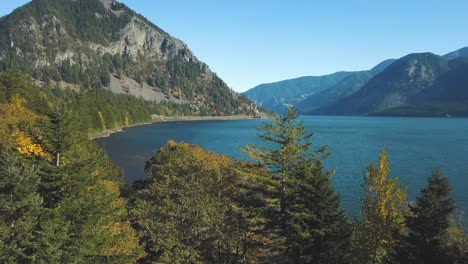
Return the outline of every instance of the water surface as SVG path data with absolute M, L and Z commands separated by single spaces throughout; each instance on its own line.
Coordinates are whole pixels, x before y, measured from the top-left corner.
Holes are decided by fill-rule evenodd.
M 414 199 L 426 182 L 433 169 L 438 168 L 449 178 L 453 188 L 452 195 L 459 207 L 467 208 L 468 201 L 468 119 L 441 118 L 337 117 L 301 117 L 300 119 L 308 129 L 316 132 L 313 141 L 314 146 L 328 145 L 332 156 L 326 163 L 327 168 L 336 170 L 333 179 L 333 184 L 342 197 L 344 208 L 354 216 L 359 210 L 358 200 L 361 195 L 360 185 L 363 178 L 363 173 L 369 161 L 376 161 L 383 143 L 387 147 L 391 170 L 390 175 L 399 177 L 400 182 L 407 187 L 410 199 Z M 97 140 L 107 151 L 112 160 L 125 170 L 127 183 L 144 177 L 144 163 L 152 156 L 153 152 L 163 146 L 170 139 L 201 145 L 205 150 L 211 150 L 237 158 L 248 158 L 239 151 L 239 147 L 252 143 L 261 144 L 257 136 L 256 126 L 265 121 L 262 120 L 241 120 L 237 121 L 206 121 L 155 123 L 150 125 L 129 128 L 125 132 L 114 134 Z

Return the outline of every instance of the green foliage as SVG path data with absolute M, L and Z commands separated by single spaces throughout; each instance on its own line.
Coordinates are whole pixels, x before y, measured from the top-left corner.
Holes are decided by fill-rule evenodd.
M 225 156 L 204 152 L 201 148 L 183 143 L 176 143 L 172 141 L 155 153 L 154 157 L 148 162 L 145 169 L 148 177 L 145 181 L 134 184 L 136 192 L 133 196 L 132 213 L 140 232 L 141 239 L 146 242 L 146 250 L 148 254 L 144 261 L 155 263 L 236 263 L 244 261 L 252 261 L 258 256 L 253 245 L 259 239 L 252 232 L 253 218 L 240 208 L 239 198 L 245 201 L 251 200 L 244 194 L 245 186 L 241 183 L 242 177 L 238 170 L 245 171 L 244 165 L 237 163 Z
M 24 19 L 34 18 L 37 21 L 41 21 L 44 14 L 54 16 L 59 19 L 70 35 L 71 34 L 82 40 L 95 42 L 103 44 L 116 39 L 118 37 L 117 33 L 130 21 L 132 13 L 123 4 L 119 4 L 113 9 L 120 10 L 126 10 L 120 15 L 116 15 L 107 9 L 97 0 L 81 0 L 77 1 L 59 0 L 36 0 L 14 12 L 14 19 L 6 19 L 5 23 L 17 23 Z M 60 25 L 57 29 L 52 27 L 52 30 L 60 30 Z M 54 23 L 47 26 L 53 27 Z M 75 15 L 80 13 L 80 16 Z
M 180 49 L 176 55 L 171 53 L 174 46 L 174 41 L 171 36 L 122 4 L 115 2 L 108 8 L 100 0 L 81 0 L 77 1 L 61 0 L 35 0 L 16 10 L 11 14 L 0 20 L 0 71 L 19 70 L 28 74 L 37 80 L 44 81 L 47 85 L 54 86 L 72 87 L 77 90 L 95 92 L 103 87 L 109 87 L 112 75 L 118 78 L 129 77 L 142 85 L 146 82 L 153 89 L 160 90 L 168 96 L 195 104 L 190 106 L 177 106 L 192 115 L 230 115 L 241 114 L 254 115 L 255 111 L 250 101 L 234 93 L 221 79 L 211 72 L 205 64 L 192 59 L 188 48 Z M 121 35 L 121 31 L 133 20 L 149 30 L 157 30 L 165 39 L 160 46 L 161 52 L 167 52 L 165 60 L 149 57 L 143 50 L 135 58 L 130 56 L 126 50 L 115 54 L 106 53 L 102 54 L 96 50 L 96 43 L 105 47 L 116 41 L 127 41 Z M 56 61 L 64 54 L 71 55 L 62 61 Z M 107 123 L 105 127 L 111 128 L 116 126 Z
M 41 199 L 37 192 L 40 179 L 37 173 L 37 168 L 33 165 L 19 159 L 18 155 L 7 149 L 1 149 L 0 158 L 0 252 L 0 261 L 6 263 L 30 263 L 34 262 L 37 241 L 34 233 L 36 224 L 40 213 Z
M 13 71 L 9 72 L 4 72 L 0 73 L 0 103 L 4 104 L 12 102 L 12 101 L 15 96 L 19 96 L 25 100 L 25 106 L 35 112 L 42 114 L 47 114 L 49 107 L 49 102 L 54 102 L 54 98 L 48 96 L 48 92 L 49 92 L 46 88 L 41 90 L 37 87 L 33 85 L 31 79 L 25 74 L 18 71 Z
M 438 169 L 428 179 L 428 183 L 427 187 L 421 190 L 421 195 L 418 197 L 415 205 L 410 205 L 411 214 L 407 218 L 408 235 L 404 237 L 403 242 L 398 249 L 398 258 L 401 263 L 425 263 L 429 264 L 434 263 L 455 263 L 457 259 L 461 258 L 461 252 L 458 252 L 449 246 L 447 239 L 454 235 L 449 233 L 451 225 L 453 225 L 451 217 L 455 210 L 455 203 L 449 196 L 450 186 L 447 178 L 442 175 Z
M 330 184 L 331 173 L 324 171 L 323 162 L 329 155 L 326 151 L 326 145 L 312 152 L 310 139 L 313 135 L 306 130 L 301 123 L 295 121 L 298 115 L 296 111 L 291 108 L 284 116 L 270 115 L 271 122 L 259 127 L 260 133 L 260 138 L 272 145 L 267 149 L 251 145 L 242 150 L 272 173 L 270 177 L 265 184 L 269 191 L 264 193 L 264 198 L 267 200 L 265 210 L 267 222 L 266 228 L 273 236 L 274 241 L 270 250 L 273 254 L 271 261 L 283 263 L 344 263 L 347 256 L 349 243 L 349 228 L 346 217 L 340 206 L 340 199 L 334 192 Z
M 27 75 L 17 71 L 0 73 L 0 103 L 9 103 L 18 98 L 25 101 L 24 104 L 28 109 L 41 114 L 50 116 L 52 121 L 48 126 L 52 133 L 47 138 L 49 147 L 54 148 L 55 156 L 60 153 L 63 146 L 58 145 L 63 137 L 63 127 L 60 127 L 60 119 L 74 120 L 68 129 L 70 131 L 76 129 L 91 133 L 108 129 L 113 129 L 138 123 L 151 122 L 153 114 L 170 116 L 189 115 L 195 114 L 191 106 L 187 104 L 179 104 L 168 102 L 162 102 L 158 104 L 139 98 L 123 94 L 115 94 L 107 90 L 103 89 L 88 92 L 84 91 L 79 93 L 72 91 L 58 88 L 40 87 L 35 86 Z
M 398 183 L 396 178 L 388 178 L 390 167 L 387 160 L 387 152 L 383 146 L 379 159 L 377 167 L 370 163 L 364 176 L 364 184 L 362 185 L 365 195 L 362 201 L 363 204 L 361 214 L 362 218 L 356 224 L 353 236 L 353 247 L 352 251 L 353 255 L 352 263 L 370 263 L 374 264 L 379 263 L 387 263 L 390 259 L 390 254 L 404 230 L 404 207 L 407 195 Z
M 103 151 L 93 142 L 89 141 L 87 130 L 77 130 L 77 120 L 66 109 L 57 107 L 39 109 L 49 115 L 41 115 L 24 108 L 30 104 L 33 108 L 38 106 L 29 102 L 29 95 L 24 92 L 31 86 L 19 75 L 1 75 L 0 82 L 10 81 L 14 84 L 17 77 L 18 84 L 14 94 L 4 96 L 11 104 L 0 104 L 0 113 L 3 119 L 0 129 L 0 208 L 0 253 L 1 262 L 14 263 L 130 263 L 141 257 L 142 253 L 135 230 L 132 229 L 128 220 L 126 205 L 120 194 L 120 187 L 123 183 L 122 173 L 109 160 Z M 50 90 L 45 96 L 56 99 L 47 102 L 53 105 L 58 102 L 63 102 L 63 98 L 56 98 Z
M 311 143 L 313 133 L 309 133 L 297 119 L 298 113 L 291 108 L 284 116 L 270 115 L 271 121 L 260 127 L 260 136 L 268 147 L 247 146 L 244 150 L 255 162 L 237 161 L 225 156 L 205 151 L 196 146 L 171 141 L 157 152 L 145 168 L 148 178 L 135 184 L 124 196 L 121 191 L 124 184 L 121 170 L 115 167 L 101 148 L 89 139 L 89 132 L 150 120 L 152 114 L 187 114 L 194 110 L 188 105 L 156 104 L 134 97 L 100 90 L 78 93 L 67 90 L 35 87 L 27 75 L 16 72 L 0 73 L 0 231 L 0 262 L 9 263 L 297 263 L 350 263 L 387 263 L 391 261 L 402 263 L 461 263 L 466 257 L 466 227 L 456 227 L 451 216 L 456 207 L 449 195 L 450 187 L 447 179 L 435 171 L 415 204 L 410 206 L 410 214 L 404 217 L 405 193 L 395 179 L 388 178 L 390 168 L 383 148 L 377 166 L 369 164 L 364 180 L 363 218 L 355 225 L 351 252 L 349 224 L 330 182 L 332 173 L 325 171 L 323 163 L 329 155 L 326 146 L 313 150 Z M 200 74 L 195 66 L 188 64 L 182 67 L 172 65 L 182 82 Z

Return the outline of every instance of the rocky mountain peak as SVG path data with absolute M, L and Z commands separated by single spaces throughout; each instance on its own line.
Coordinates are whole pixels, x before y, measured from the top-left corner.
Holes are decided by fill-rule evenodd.
M 111 9 L 112 9 L 112 7 L 115 3 L 117 1 L 113 0 L 100 0 L 101 2 L 106 8 Z
M 155 102 L 166 101 L 179 104 L 185 104 L 197 114 L 224 115 L 245 112 L 254 113 L 257 107 L 250 101 L 231 90 L 224 81 L 211 71 L 207 65 L 198 60 L 185 43 L 169 34 L 123 4 L 113 0 L 35 0 L 0 20 L 0 70 L 19 69 L 30 74 L 36 79 L 46 83 L 51 82 L 77 85 L 83 89 L 97 89 L 104 86 L 115 92 L 135 95 Z

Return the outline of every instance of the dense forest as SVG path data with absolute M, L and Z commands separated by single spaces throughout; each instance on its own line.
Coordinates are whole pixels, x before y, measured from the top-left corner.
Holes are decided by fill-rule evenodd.
M 296 120 L 297 112 L 291 108 L 284 116 L 271 115 L 269 121 L 259 128 L 259 135 L 268 147 L 249 145 L 242 150 L 250 156 L 250 161 L 237 160 L 211 152 L 206 152 L 198 146 L 170 141 L 156 152 L 146 165 L 146 179 L 129 186 L 124 183 L 122 170 L 116 167 L 96 143 L 88 139 L 88 131 L 105 128 L 113 124 L 143 119 L 153 108 L 134 98 L 102 93 L 91 96 L 47 88 L 38 90 L 25 75 L 15 72 L 0 75 L 0 170 L 0 262 L 5 263 L 423 263 L 466 263 L 468 226 L 462 212 L 456 212 L 455 202 L 450 198 L 450 184 L 439 170 L 434 171 L 416 201 L 407 201 L 405 189 L 398 182 L 398 178 L 389 177 L 390 168 L 384 147 L 376 164 L 369 163 L 363 179 L 362 211 L 358 219 L 349 219 L 341 206 L 340 197 L 331 186 L 332 173 L 324 169 L 323 161 L 329 156 L 326 146 L 311 146 L 312 135 Z M 113 109 L 105 100 L 119 102 L 119 109 Z
M 246 97 L 233 91 L 205 64 L 197 59 L 183 42 L 173 37 L 143 17 L 122 4 L 114 1 L 84 0 L 77 1 L 63 0 L 35 0 L 17 9 L 9 15 L 0 18 L 0 71 L 19 70 L 50 86 L 72 87 L 86 92 L 95 92 L 110 87 L 112 77 L 119 81 L 131 80 L 147 93 L 159 93 L 167 101 L 180 103 L 183 111 L 191 115 L 235 115 L 240 114 L 253 115 L 257 113 L 256 106 Z M 122 93 L 133 94 L 127 87 L 122 87 Z M 149 97 L 144 99 L 153 100 Z
M 104 89 L 100 89 L 93 91 L 86 91 L 78 92 L 68 89 L 63 89 L 48 86 L 40 87 L 33 84 L 29 76 L 18 71 L 0 73 L 0 103 L 7 103 L 11 101 L 13 97 L 17 97 L 24 101 L 24 105 L 29 109 L 40 114 L 47 115 L 55 114 L 62 115 L 74 115 L 67 118 L 75 120 L 74 126 L 84 126 L 79 128 L 89 133 L 126 126 L 134 124 L 151 121 L 153 115 L 177 116 L 182 115 L 190 115 L 193 109 L 187 104 L 179 104 L 168 102 L 162 102 L 157 104 L 137 97 L 123 94 L 116 94 Z

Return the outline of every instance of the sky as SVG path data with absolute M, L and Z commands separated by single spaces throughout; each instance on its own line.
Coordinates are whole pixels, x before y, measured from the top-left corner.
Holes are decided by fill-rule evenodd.
M 468 46 L 468 1 L 464 0 L 441 1 L 437 0 L 398 0 L 386 1 L 364 0 L 329 0 L 325 1 L 307 0 L 201 0 L 193 1 L 171 0 L 120 0 L 137 12 L 143 15 L 170 34 L 184 41 L 199 59 L 203 61 L 235 90 L 242 92 L 262 83 L 268 83 L 303 76 L 322 75 L 344 70 L 362 70 L 369 69 L 387 58 L 399 58 L 409 53 L 428 52 L 443 54 Z M 6 15 L 16 8 L 28 2 L 24 0 L 0 0 L 0 16 Z

